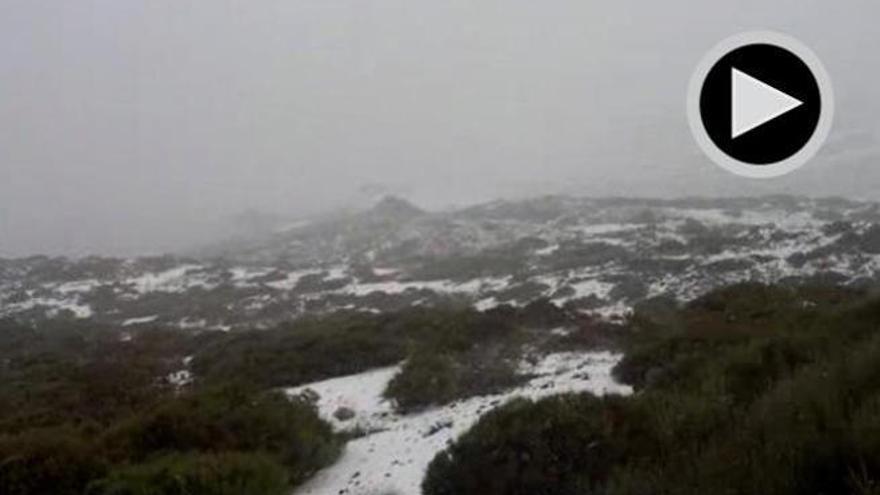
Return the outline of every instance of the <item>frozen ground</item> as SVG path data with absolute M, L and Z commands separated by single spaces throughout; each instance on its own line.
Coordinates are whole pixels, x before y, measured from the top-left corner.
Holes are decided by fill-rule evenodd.
M 400 367 L 383 368 L 356 375 L 332 379 L 288 390 L 293 395 L 310 389 L 319 395 L 318 407 L 320 414 L 331 422 L 339 431 L 365 431 L 365 435 L 349 442 L 340 459 L 297 490 L 296 495 L 419 495 L 421 481 L 428 464 L 438 452 L 471 427 L 483 414 L 516 397 L 539 398 L 566 392 L 590 392 L 596 394 L 630 394 L 631 389 L 614 381 L 609 372 L 622 356 L 607 352 L 561 353 L 548 355 L 534 364 L 522 364 L 523 371 L 535 376 L 529 383 L 505 393 L 462 400 L 444 407 L 434 408 L 420 413 L 402 416 L 395 413 L 390 403 L 382 399 L 382 392 Z M 355 417 L 342 422 L 333 415 L 341 407 L 352 410 Z

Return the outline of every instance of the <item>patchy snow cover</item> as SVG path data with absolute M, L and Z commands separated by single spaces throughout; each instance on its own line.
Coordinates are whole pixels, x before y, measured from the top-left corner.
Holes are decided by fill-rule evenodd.
M 158 315 L 153 315 L 149 316 L 132 318 L 127 319 L 123 321 L 122 326 L 129 326 L 141 324 L 150 323 L 154 321 L 158 318 Z
M 345 431 L 365 431 L 365 435 L 348 443 L 340 459 L 333 465 L 321 471 L 294 493 L 321 495 L 329 494 L 370 495 L 389 493 L 397 495 L 417 495 L 427 466 L 434 456 L 456 438 L 468 430 L 483 414 L 516 397 L 536 399 L 566 392 L 590 392 L 596 394 L 630 394 L 631 389 L 614 381 L 609 372 L 622 356 L 607 352 L 568 352 L 548 355 L 534 363 L 522 365 L 522 372 L 536 376 L 525 385 L 500 394 L 468 399 L 420 413 L 402 416 L 395 413 L 390 403 L 381 398 L 388 381 L 400 370 L 399 366 L 374 370 L 361 374 L 332 379 L 288 390 L 289 395 L 300 394 L 310 389 L 318 394 L 318 412 L 338 429 Z M 354 417 L 346 421 L 338 420 L 333 414 L 342 407 L 352 410 Z
M 280 280 L 269 282 L 264 285 L 279 290 L 288 291 L 293 289 L 303 277 L 316 274 L 322 273 L 322 271 L 318 269 L 307 269 L 305 270 L 300 270 L 289 272 L 287 273 L 285 278 Z
M 474 304 L 474 308 L 478 311 L 484 312 L 494 308 L 500 305 L 500 304 L 495 297 L 488 297 L 478 301 Z
M 76 318 L 83 319 L 90 318 L 93 314 L 93 310 L 89 305 L 81 304 L 74 302 L 55 301 L 57 305 L 55 307 L 59 311 L 67 310 L 73 313 Z
M 478 278 L 463 282 L 456 282 L 449 280 L 407 281 L 408 282 L 393 281 L 369 283 L 354 283 L 343 288 L 338 292 L 359 296 L 364 296 L 376 292 L 383 292 L 387 294 L 400 294 L 410 290 L 429 290 L 437 293 L 448 294 L 460 293 L 465 294 L 477 294 L 484 291 L 504 289 L 509 283 L 510 277 L 499 277 L 497 278 Z
M 170 373 L 167 377 L 168 382 L 172 385 L 178 387 L 182 387 L 191 383 L 193 379 L 192 373 L 188 370 L 180 370 L 175 372 Z
M 396 268 L 373 267 L 372 269 L 374 276 L 385 277 L 395 275 L 401 271 Z
M 208 285 L 205 281 L 193 276 L 189 276 L 190 272 L 196 271 L 203 268 L 201 265 L 193 264 L 186 264 L 168 270 L 156 273 L 146 273 L 138 277 L 128 279 L 124 283 L 131 286 L 138 293 L 143 294 L 154 292 L 181 292 L 191 287 L 198 286 L 206 287 Z
M 560 244 L 551 244 L 546 247 L 539 249 L 535 251 L 535 255 L 540 256 L 548 256 L 556 252 L 560 248 Z
M 571 284 L 572 289 L 574 289 L 574 295 L 567 299 L 576 299 L 591 296 L 595 296 L 599 298 L 606 298 L 614 287 L 614 284 L 609 283 L 594 279 L 589 279 Z
M 600 237 L 604 235 L 623 232 L 636 229 L 641 226 L 637 224 L 605 223 L 603 224 L 591 224 L 578 226 L 572 230 L 574 230 L 583 234 L 589 237 Z
M 75 297 L 62 298 L 40 297 L 34 297 L 21 303 L 11 304 L 4 308 L 0 309 L 0 315 L 10 314 L 27 311 L 36 308 L 47 308 L 47 316 L 51 317 L 55 317 L 64 311 L 70 311 L 75 318 L 82 319 L 90 318 L 93 314 L 93 310 L 89 305 L 80 303 Z
M 53 289 L 61 294 L 66 295 L 78 293 L 87 293 L 101 285 L 100 281 L 93 279 L 72 281 L 59 284 Z
M 269 267 L 263 268 L 239 267 L 234 267 L 229 270 L 232 284 L 238 287 L 252 287 L 258 285 L 251 280 L 267 275 L 272 272 L 273 268 Z
M 229 325 L 212 325 L 205 319 L 195 319 L 187 317 L 182 319 L 176 323 L 176 326 L 182 329 L 212 330 L 227 332 L 233 328 Z
M 323 313 L 343 309 L 377 312 L 395 310 L 405 305 L 429 305 L 450 295 L 468 299 L 483 312 L 504 303 L 522 307 L 539 297 L 602 317 L 619 317 L 645 296 L 668 295 L 681 299 L 693 298 L 719 286 L 746 280 L 770 283 L 789 278 L 795 282 L 817 276 L 860 286 L 880 280 L 880 204 L 758 197 L 751 201 L 683 201 L 668 205 L 556 198 L 546 203 L 557 217 L 523 215 L 518 203 L 500 202 L 469 211 L 427 215 L 426 221 L 405 222 L 386 233 L 381 228 L 365 236 L 361 229 L 331 231 L 333 238 L 316 234 L 282 236 L 241 259 L 192 261 L 184 258 L 146 272 L 136 260 L 108 260 L 106 267 L 93 260 L 84 263 L 68 260 L 0 260 L 0 317 L 51 318 L 69 314 L 113 325 L 138 324 L 132 316 L 158 314 L 157 320 L 189 328 L 267 327 L 313 312 Z M 515 256 L 515 277 L 484 276 L 472 267 L 442 266 L 435 279 L 416 278 L 433 256 L 497 255 Z M 513 248 L 526 239 L 546 247 L 536 250 Z M 357 280 L 363 269 L 372 269 L 370 280 Z M 321 279 L 301 284 L 309 274 Z M 197 317 L 186 309 L 203 308 Z
M 348 278 L 348 266 L 337 266 L 331 268 L 328 272 L 323 281 L 328 281 L 343 280 Z

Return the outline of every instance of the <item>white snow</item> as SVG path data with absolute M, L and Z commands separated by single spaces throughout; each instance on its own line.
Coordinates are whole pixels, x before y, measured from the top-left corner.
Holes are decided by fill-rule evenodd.
M 571 298 L 576 299 L 593 295 L 599 298 L 605 298 L 611 291 L 614 287 L 614 284 L 605 282 L 595 279 L 589 279 L 571 284 L 571 287 L 574 289 L 575 293 Z
M 287 390 L 287 394 L 293 395 L 310 390 L 321 396 L 318 405 L 320 415 L 340 430 L 351 431 L 356 429 L 369 430 L 381 427 L 385 420 L 377 422 L 377 417 L 386 412 L 391 413 L 392 409 L 389 403 L 382 398 L 382 394 L 389 381 L 400 371 L 401 365 L 391 367 L 376 369 L 355 375 L 351 375 L 327 380 Z M 334 417 L 334 413 L 341 407 L 352 409 L 357 415 L 349 421 L 340 421 Z
M 234 267 L 229 270 L 231 277 L 231 282 L 237 287 L 251 287 L 256 285 L 251 281 L 252 279 L 264 276 L 273 271 L 273 268 L 262 268 L 240 267 Z
M 193 378 L 192 373 L 188 370 L 180 370 L 175 372 L 170 373 L 167 377 L 168 382 L 173 385 L 177 387 L 184 386 L 192 382 Z
M 646 262 L 668 262 L 666 272 L 643 272 L 649 296 L 667 293 L 682 299 L 693 298 L 715 287 L 744 280 L 772 282 L 788 276 L 803 277 L 833 271 L 851 278 L 876 276 L 880 271 L 880 256 L 834 245 L 845 234 L 825 234 L 829 217 L 816 214 L 816 205 L 804 200 L 798 209 L 786 209 L 768 200 L 740 209 L 659 206 L 652 209 L 660 221 L 649 224 L 631 223 L 633 208 L 608 206 L 585 211 L 562 222 L 482 221 L 455 220 L 452 232 L 438 231 L 436 226 L 424 225 L 407 234 L 417 242 L 449 234 L 451 250 L 477 251 L 532 235 L 549 243 L 534 252 L 541 258 L 531 258 L 523 278 L 495 277 L 466 280 L 413 280 L 392 260 L 383 260 L 371 269 L 383 281 L 372 283 L 353 280 L 355 272 L 348 258 L 332 258 L 318 268 L 283 269 L 278 280 L 259 285 L 256 278 L 274 272 L 279 267 L 248 266 L 232 267 L 193 262 L 146 274 L 133 262 L 114 276 L 89 275 L 80 280 L 41 280 L 35 285 L 24 284 L 27 274 L 10 275 L 8 270 L 0 282 L 0 317 L 35 310 L 53 317 L 68 309 L 78 318 L 92 317 L 92 308 L 86 303 L 97 289 L 103 291 L 100 297 L 116 297 L 121 305 L 104 311 L 102 316 L 117 315 L 121 324 L 134 325 L 147 315 L 123 319 L 139 310 L 121 306 L 151 293 L 180 294 L 193 288 L 215 289 L 225 278 L 238 288 L 262 289 L 267 286 L 277 291 L 247 290 L 230 310 L 241 310 L 246 316 L 277 304 L 293 316 L 305 313 L 326 299 L 326 310 L 339 309 L 336 305 L 369 311 L 380 310 L 352 303 L 346 296 L 362 297 L 374 292 L 406 298 L 419 290 L 468 298 L 482 312 L 498 305 L 504 298 L 494 293 L 525 281 L 545 284 L 548 288 L 539 295 L 561 305 L 570 300 L 595 295 L 605 306 L 591 312 L 603 317 L 624 315 L 629 309 L 619 298 L 610 298 L 614 275 L 627 275 L 632 269 L 630 261 L 612 261 L 599 265 L 556 270 L 552 257 L 560 255 L 559 244 L 573 241 L 624 244 Z M 738 236 L 745 242 L 726 245 L 712 255 L 687 244 L 696 240 L 680 228 L 690 219 L 724 231 L 724 235 Z M 868 220 L 875 206 L 866 205 L 836 212 L 851 225 L 852 232 L 859 234 L 874 225 Z M 305 295 L 285 293 L 294 289 L 304 276 L 324 274 L 324 281 L 340 280 L 338 289 L 317 289 Z M 825 247 L 830 254 L 813 257 L 801 265 L 787 261 L 791 256 Z M 182 320 L 181 326 L 229 328 L 222 319 L 208 323 L 194 318 Z M 661 242 L 675 239 L 685 247 L 655 253 L 655 249 Z M 711 266 L 715 262 L 741 260 L 752 265 L 748 268 Z M 574 288 L 572 296 L 556 297 L 557 291 L 567 286 Z M 394 246 L 399 240 L 389 240 L 379 250 Z M 257 321 L 254 326 L 274 323 L 270 321 Z M 433 300 L 426 296 L 418 305 Z
M 485 291 L 500 290 L 506 287 L 511 277 L 498 277 L 496 278 L 478 278 L 463 282 L 456 282 L 449 280 L 409 281 L 405 282 L 397 281 L 391 281 L 371 283 L 353 283 L 343 288 L 338 292 L 359 296 L 364 296 L 374 292 L 383 292 L 387 294 L 400 294 L 410 290 L 430 290 L 438 293 L 449 294 L 457 293 L 472 294 L 477 294 Z
M 326 281 L 331 281 L 340 280 L 344 279 L 348 277 L 348 267 L 343 265 L 344 266 L 337 266 L 330 269 L 324 279 Z
M 641 226 L 637 224 L 607 223 L 601 223 L 599 224 L 590 224 L 580 225 L 575 228 L 578 232 L 590 237 L 595 236 L 600 236 L 613 233 L 617 233 L 625 231 L 637 229 Z
M 267 286 L 280 290 L 288 291 L 294 288 L 302 278 L 309 275 L 321 273 L 321 270 L 315 269 L 307 269 L 305 270 L 298 270 L 287 273 L 285 278 L 280 280 L 266 283 Z
M 74 302 L 69 302 L 59 301 L 57 306 L 58 310 L 68 310 L 72 312 L 76 318 L 83 319 L 90 318 L 93 314 L 92 308 L 88 305 L 81 304 Z
M 535 254 L 539 256 L 547 256 L 552 254 L 558 250 L 560 246 L 559 244 L 553 244 L 537 250 L 536 249 Z
M 197 277 L 188 276 L 188 272 L 201 269 L 202 265 L 191 264 L 183 265 L 164 271 L 156 273 L 146 273 L 138 277 L 131 278 L 123 282 L 133 287 L 134 290 L 141 294 L 152 292 L 178 292 L 194 286 L 207 286 L 206 282 Z
M 715 208 L 673 208 L 665 209 L 666 213 L 675 218 L 696 220 L 709 225 L 742 224 L 754 226 L 772 224 L 784 230 L 815 229 L 821 224 L 810 211 L 804 211 L 792 213 L 783 209 L 758 207 L 754 209 L 742 210 L 736 213 L 726 210 Z
M 230 331 L 232 327 L 228 325 L 210 325 L 206 319 L 195 319 L 188 317 L 179 320 L 176 324 L 176 326 L 182 329 L 194 329 L 213 330 L 226 332 Z
M 607 320 L 616 320 L 624 317 L 632 311 L 632 308 L 624 302 L 619 301 L 598 308 L 587 311 L 587 313 L 601 318 Z
M 493 308 L 498 307 L 499 303 L 495 297 L 487 297 L 489 298 L 482 299 L 478 301 L 474 304 L 474 308 L 478 311 L 484 312 Z
M 48 317 L 55 317 L 61 312 L 66 310 L 72 312 L 75 318 L 82 319 L 90 318 L 93 314 L 92 308 L 88 305 L 79 303 L 75 298 L 68 298 L 34 297 L 23 302 L 9 305 L 0 310 L 0 314 L 11 314 L 30 310 L 34 308 L 38 308 L 43 307 L 47 308 L 46 313 Z
M 570 335 L 574 329 L 565 327 L 558 327 L 551 329 L 549 333 L 552 335 L 564 337 Z
M 153 315 L 149 316 L 132 318 L 127 319 L 123 321 L 122 326 L 128 326 L 140 324 L 149 323 L 155 321 L 158 317 L 158 315 Z
M 453 440 L 468 430 L 483 414 L 516 397 L 539 398 L 567 392 L 590 392 L 596 394 L 630 394 L 631 389 L 614 381 L 609 372 L 622 356 L 607 352 L 569 353 L 550 354 L 534 364 L 522 364 L 523 371 L 537 376 L 524 385 L 501 394 L 472 398 L 416 414 L 402 416 L 395 413 L 390 403 L 381 398 L 388 381 L 399 371 L 399 366 L 375 370 L 356 375 L 333 379 L 289 390 L 289 394 L 298 394 L 309 388 L 319 394 L 318 409 L 320 414 L 340 430 L 365 430 L 367 434 L 348 443 L 340 459 L 333 465 L 323 470 L 294 493 L 300 495 L 309 494 L 320 495 L 344 493 L 350 495 L 371 495 L 388 492 L 398 495 L 416 495 L 420 493 L 420 483 L 429 462 Z M 344 422 L 333 417 L 334 411 L 343 406 L 355 411 L 354 419 Z
M 101 285 L 100 281 L 93 279 L 85 279 L 83 280 L 79 280 L 62 283 L 56 286 L 55 290 L 61 294 L 66 295 L 74 293 L 85 293 L 90 291 Z

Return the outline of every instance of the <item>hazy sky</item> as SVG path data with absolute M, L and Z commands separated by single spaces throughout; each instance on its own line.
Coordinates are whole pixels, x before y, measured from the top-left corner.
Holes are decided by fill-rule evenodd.
M 874 0 L 833 2 L 825 0 L 751 1 L 445 0 L 0 0 L 0 255 L 154 252 L 183 246 L 212 232 L 223 219 L 249 208 L 298 216 L 354 203 L 367 190 L 392 190 L 428 207 L 555 192 L 597 195 L 698 195 L 786 192 L 880 198 L 878 163 L 880 44 L 880 4 Z M 822 153 L 798 172 L 779 180 L 756 182 L 735 177 L 704 160 L 689 134 L 685 116 L 686 85 L 697 62 L 712 45 L 733 33 L 770 28 L 791 34 L 812 47 L 828 68 L 835 86 L 837 112 L 831 138 Z

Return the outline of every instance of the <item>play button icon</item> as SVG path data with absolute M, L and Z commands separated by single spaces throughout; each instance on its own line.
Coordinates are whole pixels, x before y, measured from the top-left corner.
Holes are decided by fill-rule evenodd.
M 812 52 L 794 39 L 775 33 L 747 33 L 726 40 L 712 50 L 699 66 L 692 80 L 689 92 L 688 111 L 692 131 L 701 147 L 711 159 L 726 169 L 747 177 L 775 177 L 796 169 L 815 155 L 830 130 L 833 104 L 829 79 L 821 64 Z
M 743 134 L 800 106 L 803 102 L 786 94 L 759 80 L 733 68 L 732 73 L 732 105 L 731 109 L 732 119 L 732 138 L 736 138 Z

